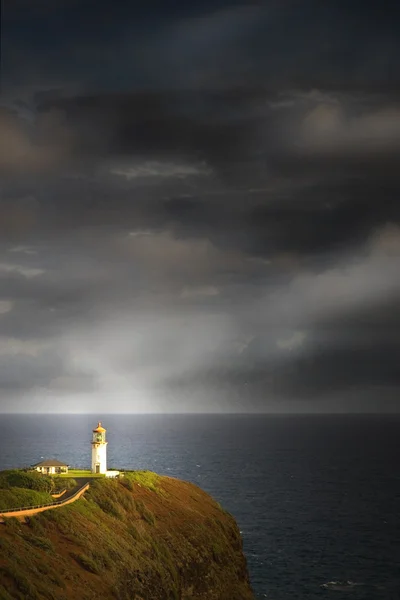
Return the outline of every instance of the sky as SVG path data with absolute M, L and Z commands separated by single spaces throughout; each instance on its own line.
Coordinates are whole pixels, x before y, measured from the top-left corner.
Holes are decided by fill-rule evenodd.
M 397 30 L 400 8 L 394 4 L 349 0 L 182 1 L 137 3 L 99 0 L 2 0 L 0 118 L 0 412 L 148 413 L 153 412 L 398 412 L 400 407 L 400 174 L 400 40 Z

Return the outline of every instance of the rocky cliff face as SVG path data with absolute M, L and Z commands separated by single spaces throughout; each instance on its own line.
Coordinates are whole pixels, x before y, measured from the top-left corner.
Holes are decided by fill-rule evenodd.
M 24 523 L 11 519 L 0 525 L 0 600 L 19 598 L 25 600 L 113 599 L 122 600 L 247 600 L 253 599 L 239 530 L 232 516 L 227 513 L 208 495 L 194 485 L 178 480 L 149 473 L 131 473 L 119 481 L 101 479 L 94 480 L 83 498 L 68 506 L 45 512 Z

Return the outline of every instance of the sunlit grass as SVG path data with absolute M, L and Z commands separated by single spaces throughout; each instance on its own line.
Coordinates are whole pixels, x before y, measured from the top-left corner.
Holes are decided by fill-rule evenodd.
M 41 492 L 34 490 L 13 487 L 5 490 L 1 488 L 0 493 L 0 510 L 9 510 L 15 508 L 28 507 L 51 503 L 54 501 L 51 495 L 46 492 Z
M 27 472 L 20 470 L 8 470 L 0 472 L 0 510 L 9 510 L 15 508 L 28 507 L 52 503 L 53 499 L 51 493 L 54 483 L 50 477 L 43 476 L 35 472 Z
M 124 474 L 124 479 L 133 483 L 139 484 L 140 486 L 155 492 L 159 489 L 160 476 L 153 472 L 149 471 L 125 471 Z
M 88 470 L 84 470 L 70 469 L 67 473 L 58 475 L 63 478 L 68 478 L 68 477 L 72 478 L 83 477 L 98 478 L 105 477 L 105 475 L 103 474 L 93 473 L 92 471 Z

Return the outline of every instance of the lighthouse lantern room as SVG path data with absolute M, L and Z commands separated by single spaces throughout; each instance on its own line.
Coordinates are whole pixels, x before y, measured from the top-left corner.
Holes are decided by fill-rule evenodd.
M 100 474 L 106 474 L 107 470 L 107 448 L 106 433 L 106 429 L 102 427 L 101 422 L 99 422 L 97 427 L 93 430 L 92 445 L 92 472 Z

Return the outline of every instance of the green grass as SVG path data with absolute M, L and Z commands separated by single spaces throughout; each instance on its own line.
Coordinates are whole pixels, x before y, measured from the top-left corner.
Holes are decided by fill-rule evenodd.
M 71 469 L 67 472 L 69 473 L 61 474 L 58 476 L 61 478 L 78 478 L 80 477 L 101 478 L 106 476 L 104 474 L 100 474 L 92 473 L 92 471 L 88 470 L 79 470 Z
M 56 500 L 50 495 L 65 488 L 70 489 L 78 484 L 72 476 L 71 472 L 62 476 L 58 475 L 54 476 L 43 475 L 35 471 L 23 470 L 12 470 L 0 471 L 0 511 L 9 510 L 15 508 L 29 507 L 52 503 Z M 76 470 L 72 472 L 79 477 L 100 477 L 93 474 L 90 471 Z
M 28 507 L 51 503 L 55 501 L 50 494 L 46 492 L 39 492 L 34 490 L 15 487 L 12 487 L 8 489 L 0 489 L 0 510 L 8 510 L 14 508 Z
M 123 480 L 138 484 L 140 486 L 155 492 L 159 489 L 160 476 L 153 472 L 149 471 L 128 471 L 124 473 Z
M 169 495 L 163 495 L 163 479 L 151 472 L 128 472 L 119 481 L 95 475 L 84 497 L 64 507 L 30 517 L 25 524 L 12 517 L 0 526 L 0 600 L 64 600 L 74 597 L 90 600 L 96 590 L 104 598 L 123 600 L 134 598 L 176 600 L 199 581 L 195 596 L 201 598 L 204 582 L 210 580 L 210 588 L 221 592 L 213 597 L 241 600 L 250 598 L 246 584 L 240 574 L 246 567 L 240 559 L 240 537 L 232 519 L 216 509 L 216 503 L 204 496 L 198 501 L 196 488 L 189 495 L 186 483 L 180 488 L 177 482 Z M 94 475 L 87 470 L 72 470 L 64 477 L 90 477 Z M 2 491 L 14 494 L 17 488 L 9 487 Z M 36 491 L 20 489 L 18 493 Z M 231 591 L 224 595 L 226 585 Z M 61 488 L 58 476 L 57 486 Z

